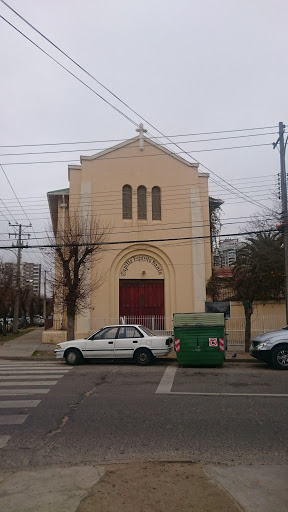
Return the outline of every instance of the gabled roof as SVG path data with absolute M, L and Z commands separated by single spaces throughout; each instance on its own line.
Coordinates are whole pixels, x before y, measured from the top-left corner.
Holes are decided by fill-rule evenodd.
M 48 201 L 50 212 L 51 219 L 54 233 L 55 236 L 57 232 L 58 216 L 58 200 L 59 196 L 69 196 L 69 188 L 64 188 L 66 189 L 62 189 L 51 191 L 47 193 Z
M 69 188 L 64 188 L 66 189 L 61 189 L 47 192 L 47 196 L 54 196 L 65 195 L 69 195 Z
M 89 161 L 99 159 L 104 159 L 105 156 L 117 150 L 124 148 L 134 142 L 139 142 L 140 136 L 135 137 L 127 140 L 123 142 L 90 156 L 81 156 L 79 161 Z M 156 148 L 163 153 L 176 159 L 181 162 L 190 167 L 196 168 L 200 167 L 198 163 L 193 163 L 189 162 L 180 156 L 174 153 L 165 147 L 158 144 L 151 139 L 144 136 L 144 143 L 146 147 L 148 144 Z M 68 169 L 79 168 L 79 166 L 72 165 L 68 165 Z M 150 155 L 153 156 L 153 154 Z

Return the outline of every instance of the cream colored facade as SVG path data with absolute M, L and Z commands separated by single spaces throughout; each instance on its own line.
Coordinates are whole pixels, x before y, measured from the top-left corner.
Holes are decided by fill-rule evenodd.
M 253 305 L 253 313 L 251 319 L 251 338 L 266 332 L 282 329 L 286 324 L 286 317 L 285 302 L 284 300 L 278 301 L 271 300 L 266 302 L 259 301 L 255 301 Z M 244 308 L 241 302 L 231 302 L 231 318 L 226 321 L 226 328 L 229 344 L 244 344 L 245 336 L 245 317 Z
M 140 129 L 140 134 L 136 137 L 93 156 L 81 156 L 81 165 L 69 165 L 69 189 L 47 193 L 55 233 L 60 237 L 65 217 L 74 209 L 78 209 L 79 215 L 87 214 L 99 217 L 103 223 L 111 226 L 110 245 L 108 251 L 104 255 L 98 271 L 106 273 L 104 283 L 90 298 L 90 306 L 82 317 L 78 315 L 76 325 L 76 339 L 85 336 L 106 324 L 119 322 L 119 313 L 121 309 L 119 302 L 119 282 L 126 279 L 140 281 L 164 280 L 164 315 L 166 320 L 165 329 L 171 329 L 173 312 L 201 312 L 205 311 L 206 283 L 211 274 L 210 228 L 209 215 L 208 174 L 198 172 L 198 164 L 192 164 L 148 139 L 143 137 Z M 123 219 L 122 188 L 126 185 L 132 186 L 132 219 Z M 140 185 L 146 187 L 147 211 L 147 219 L 138 219 L 137 190 Z M 152 220 L 152 203 L 151 192 L 153 187 L 159 187 L 161 191 L 161 219 Z M 62 312 L 57 312 L 55 318 L 58 322 Z

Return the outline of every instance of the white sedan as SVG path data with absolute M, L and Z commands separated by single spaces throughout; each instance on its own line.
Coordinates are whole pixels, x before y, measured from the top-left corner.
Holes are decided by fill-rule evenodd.
M 153 331 L 146 327 L 139 325 L 115 325 L 104 327 L 86 339 L 82 339 L 69 341 L 58 344 L 55 349 L 56 359 L 65 358 L 67 365 L 77 365 L 84 359 L 129 359 L 133 358 L 138 365 L 145 366 L 151 364 L 153 357 L 168 355 L 173 345 L 173 341 L 171 337 L 163 336 L 159 336 Z

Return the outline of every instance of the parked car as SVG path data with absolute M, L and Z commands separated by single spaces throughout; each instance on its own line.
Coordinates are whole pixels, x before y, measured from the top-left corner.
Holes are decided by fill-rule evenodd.
M 153 331 L 141 325 L 115 325 L 104 327 L 86 339 L 74 340 L 58 344 L 55 349 L 56 359 L 64 358 L 69 366 L 78 364 L 84 359 L 134 359 L 137 364 L 144 366 L 151 364 L 154 357 L 168 355 L 173 345 L 173 341 L 171 337 L 163 336 L 159 336 Z
M 8 333 L 13 331 L 13 318 L 8 318 L 7 316 L 6 321 L 6 332 Z M 3 332 L 3 328 L 4 322 L 3 318 L 0 319 L 1 328 L 1 332 Z
M 284 370 L 288 370 L 288 326 L 283 328 L 283 329 L 262 334 L 256 337 L 252 340 L 251 345 L 249 351 L 250 355 L 258 359 L 263 361 L 277 369 Z
M 32 319 L 32 323 L 34 326 L 43 327 L 45 323 L 43 317 L 39 315 L 34 315 Z
M 18 317 L 18 328 L 21 329 L 24 327 L 24 318 L 20 317 L 19 319 Z

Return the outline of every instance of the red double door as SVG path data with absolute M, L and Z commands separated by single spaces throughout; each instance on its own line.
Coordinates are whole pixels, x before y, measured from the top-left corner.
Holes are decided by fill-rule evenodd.
M 164 320 L 164 280 L 139 280 L 135 279 L 129 280 L 119 280 L 119 317 L 126 317 L 130 323 L 141 323 L 141 318 L 146 317 L 162 317 Z

